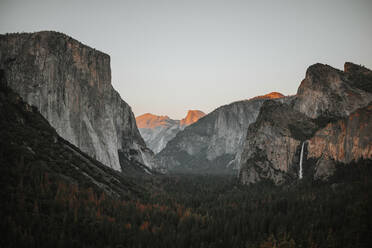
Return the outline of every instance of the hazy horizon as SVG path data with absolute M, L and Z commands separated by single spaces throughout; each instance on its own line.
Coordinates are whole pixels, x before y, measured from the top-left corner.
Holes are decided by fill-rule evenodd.
M 91 1 L 87 4 L 82 1 L 56 1 L 39 0 L 31 1 L 3 0 L 0 4 L 0 33 L 29 32 L 52 30 L 64 33 L 87 45 L 110 55 L 113 86 L 131 107 L 136 116 L 148 113 L 159 115 L 167 115 L 173 119 L 180 119 L 185 117 L 189 109 L 197 109 L 207 113 L 222 105 L 275 91 L 288 95 L 295 94 L 308 66 L 320 62 L 343 70 L 344 62 L 349 61 L 372 69 L 372 1 L 365 0 L 349 1 L 344 0 L 338 1 L 221 1 L 175 1 L 168 0 L 156 1 Z

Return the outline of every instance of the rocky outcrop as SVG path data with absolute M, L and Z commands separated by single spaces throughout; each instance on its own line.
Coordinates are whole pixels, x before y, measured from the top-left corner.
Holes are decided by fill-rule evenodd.
M 277 184 L 281 184 L 291 179 L 298 178 L 301 148 L 305 148 L 303 163 L 305 169 L 315 163 L 314 178 L 327 178 L 335 171 L 335 162 L 348 163 L 363 158 L 371 158 L 372 139 L 370 121 L 370 104 L 372 100 L 370 89 L 372 84 L 371 73 L 368 69 L 346 62 L 344 72 L 333 68 L 327 65 L 317 64 L 309 67 L 296 95 L 281 102 L 267 101 L 262 107 L 256 122 L 249 127 L 240 165 L 239 177 L 241 182 L 245 184 L 255 183 L 262 180 L 270 180 Z
M 145 164 L 149 167 L 153 167 L 152 152 L 146 146 L 137 128 L 134 116 L 129 105 L 122 100 L 120 96 L 114 89 L 111 84 L 110 56 L 87 46 L 63 34 L 54 32 L 39 32 L 37 33 L 9 34 L 0 36 L 0 68 L 4 70 L 9 86 L 30 104 L 36 106 L 61 136 L 101 162 L 117 170 L 121 170 L 129 160 Z
M 199 172 L 218 173 L 224 172 L 231 173 L 236 163 L 240 157 L 238 151 L 242 145 L 245 139 L 245 135 L 249 124 L 255 121 L 262 104 L 269 98 L 261 97 L 232 103 L 218 108 L 195 123 L 187 127 L 182 131 L 178 133 L 174 139 L 170 140 L 166 146 L 160 153 L 156 155 L 157 164 L 161 167 L 169 171 L 177 171 L 197 173 Z
M 141 134 L 147 145 L 151 149 L 156 153 L 158 153 L 165 147 L 169 140 L 173 139 L 179 131 L 183 130 L 187 126 L 193 124 L 206 114 L 201 111 L 197 110 L 189 110 L 187 115 L 184 119 L 180 120 L 175 120 L 171 119 L 167 116 L 159 116 L 148 113 L 137 117 L 136 118 L 137 125 Z
M 356 76 L 357 70 L 353 68 L 353 73 L 344 72 L 326 65 L 320 64 L 316 64 L 309 67 L 306 73 L 306 78 L 302 81 L 297 93 L 297 100 L 294 107 L 295 109 L 311 118 L 322 118 L 328 120 L 347 116 L 357 109 L 367 105 L 372 100 L 372 96 L 371 92 L 366 91 L 362 84 L 358 80 L 352 81 Z M 368 77 L 362 74 L 358 74 L 365 84 L 370 85 L 370 80 L 368 84 Z M 346 63 L 345 66 L 350 72 L 351 63 Z
M 348 62 L 347 61 L 344 65 L 344 71 L 349 83 L 351 83 L 352 86 L 370 93 L 372 93 L 372 83 L 371 85 L 372 79 L 372 71 L 365 67 Z

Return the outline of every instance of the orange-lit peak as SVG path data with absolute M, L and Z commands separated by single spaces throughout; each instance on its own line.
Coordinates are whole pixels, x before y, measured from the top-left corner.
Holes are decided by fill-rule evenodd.
M 154 115 L 150 113 L 147 113 L 140 116 L 136 117 L 136 121 L 138 129 L 139 128 L 154 128 L 158 126 L 164 126 L 169 124 L 169 122 L 173 121 L 167 116 L 160 116 Z
M 280 98 L 284 97 L 284 95 L 278 92 L 272 92 L 261 96 L 257 96 L 252 99 L 273 99 Z
M 205 113 L 201 111 L 197 110 L 189 110 L 186 117 L 179 121 L 180 120 L 175 120 L 171 119 L 167 116 L 159 116 L 149 113 L 144 114 L 137 117 L 136 118 L 137 127 L 140 128 L 146 128 L 150 129 L 158 127 L 174 126 L 175 125 L 183 127 L 190 125 L 194 123 L 200 119 L 201 117 L 205 116 Z
M 205 116 L 205 113 L 201 111 L 197 110 L 189 110 L 186 117 L 180 121 L 180 125 L 182 126 L 186 126 L 190 125 L 194 123 L 204 116 Z

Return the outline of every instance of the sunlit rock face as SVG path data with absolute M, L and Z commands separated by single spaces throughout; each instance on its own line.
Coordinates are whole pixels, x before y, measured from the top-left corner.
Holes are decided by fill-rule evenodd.
M 317 64 L 309 67 L 296 95 L 281 102 L 268 101 L 262 107 L 256 122 L 249 127 L 240 163 L 239 177 L 242 184 L 249 184 L 268 179 L 276 184 L 281 184 L 289 180 L 298 178 L 300 153 L 303 142 L 305 142 L 304 164 L 305 176 L 313 176 L 317 179 L 326 179 L 336 170 L 334 161 L 345 163 L 356 161 L 361 158 L 372 158 L 371 148 L 372 142 L 372 132 L 370 112 L 372 77 L 369 69 L 346 62 L 344 71 L 337 70 L 327 65 Z M 313 175 L 306 175 L 310 170 L 305 166 L 315 166 Z
M 146 128 L 150 129 L 153 128 L 160 126 L 170 126 L 174 125 L 179 124 L 179 121 L 170 119 L 168 116 L 159 116 L 148 113 L 136 117 L 136 122 L 139 129 Z
M 178 132 L 182 130 L 187 126 L 193 124 L 205 115 L 202 111 L 196 110 L 189 110 L 187 115 L 184 119 L 180 120 L 173 120 L 166 116 L 159 116 L 148 113 L 137 117 L 136 118 L 137 125 L 142 136 L 149 148 L 153 150 L 156 153 L 160 152 L 166 145 L 168 141 L 174 138 Z
M 190 125 L 194 123 L 200 119 L 201 118 L 205 116 L 205 113 L 201 111 L 197 110 L 189 110 L 186 117 L 181 120 L 180 121 L 180 125 L 181 127 L 185 127 Z
M 161 167 L 169 171 L 178 171 L 196 173 L 201 173 L 205 172 L 210 173 L 231 173 L 236 166 L 237 162 L 240 158 L 239 151 L 245 139 L 246 132 L 249 124 L 255 121 L 261 106 L 268 98 L 262 97 L 232 103 L 218 108 L 195 123 L 187 127 L 182 131 L 177 133 L 176 137 L 169 141 L 166 146 L 160 153 L 156 155 L 157 164 Z
M 18 93 L 30 104 L 36 106 L 61 136 L 101 162 L 117 170 L 122 169 L 119 157 L 144 163 L 149 167 L 153 167 L 153 154 L 146 146 L 137 128 L 134 116 L 129 105 L 121 99 L 120 95 L 115 91 L 111 84 L 110 56 L 87 46 L 63 34 L 54 32 L 39 32 L 37 33 L 0 35 L 0 65 L 4 72 L 10 87 Z
M 357 110 L 347 117 L 328 124 L 323 128 L 317 131 L 314 135 L 308 142 L 308 158 L 319 158 L 317 169 L 316 178 L 326 178 L 332 173 L 333 161 L 348 163 L 362 159 L 367 159 L 372 158 L 372 105 L 371 102 L 368 106 Z

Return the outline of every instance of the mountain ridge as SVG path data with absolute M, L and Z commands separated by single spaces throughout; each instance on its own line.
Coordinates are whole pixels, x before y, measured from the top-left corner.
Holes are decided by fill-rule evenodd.
M 219 107 L 199 120 L 194 124 L 187 127 L 168 142 L 165 148 L 155 156 L 156 162 L 160 168 L 166 171 L 172 171 L 211 173 L 233 173 L 240 158 L 240 148 L 242 145 L 248 125 L 254 121 L 263 102 L 269 99 L 268 97 L 259 97 L 250 99 L 233 102 Z M 271 96 L 275 98 L 277 96 L 276 100 L 280 101 L 284 98 L 282 94 L 272 94 Z
M 205 116 L 204 112 L 197 110 L 189 110 L 184 118 L 180 120 L 175 120 L 171 119 L 167 116 L 160 116 L 149 113 L 144 114 L 136 117 L 137 125 L 142 136 L 149 147 L 156 153 L 160 152 L 166 145 L 168 141 L 175 137 L 175 135 L 186 127 L 194 123 L 204 116 Z

